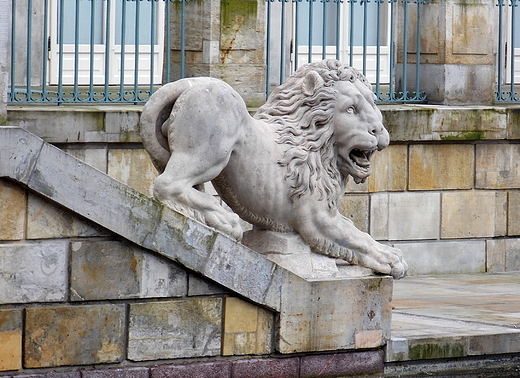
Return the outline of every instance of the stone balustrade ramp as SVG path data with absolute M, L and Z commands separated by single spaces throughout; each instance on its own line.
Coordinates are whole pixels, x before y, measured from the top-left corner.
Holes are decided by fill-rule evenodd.
M 381 348 L 390 337 L 391 299 L 393 281 L 391 277 L 370 275 L 359 277 L 333 277 L 306 279 L 280 266 L 221 233 L 164 206 L 79 160 L 20 127 L 0 127 L 0 176 L 19 183 L 32 191 L 137 245 L 167 258 L 221 285 L 254 303 L 279 312 L 276 350 L 281 353 L 288 353 Z

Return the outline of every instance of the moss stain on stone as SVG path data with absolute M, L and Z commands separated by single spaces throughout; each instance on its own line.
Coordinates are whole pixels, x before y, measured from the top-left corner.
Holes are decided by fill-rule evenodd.
M 438 358 L 464 357 L 464 344 L 460 343 L 446 344 L 441 344 L 432 343 L 430 344 L 422 344 L 418 345 L 410 346 L 409 351 L 409 360 L 418 360 Z
M 485 131 L 481 130 L 475 130 L 471 131 L 462 131 L 451 134 L 445 135 L 440 135 L 440 139 L 444 141 L 465 140 L 480 140 L 485 138 Z

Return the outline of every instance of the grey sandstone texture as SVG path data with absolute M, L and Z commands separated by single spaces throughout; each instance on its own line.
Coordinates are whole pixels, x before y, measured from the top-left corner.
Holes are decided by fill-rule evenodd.
M 192 295 L 221 294 L 223 289 L 280 313 L 280 327 L 274 346 L 279 352 L 286 353 L 326 350 L 378 348 L 385 343 L 390 331 L 390 305 L 392 278 L 381 276 L 331 276 L 317 280 L 306 280 L 214 230 L 166 207 L 146 197 L 19 128 L 3 127 L 0 131 L 0 175 L 26 186 L 31 195 L 44 196 L 50 201 L 126 240 L 120 242 L 100 240 L 94 242 L 79 238 L 57 241 L 53 239 L 1 245 L 0 254 L 13 273 L 35 268 L 42 270 L 37 282 L 14 280 L 1 280 L 2 293 L 9 293 L 9 303 L 36 301 L 50 302 L 67 300 L 68 274 L 66 256 L 71 253 L 70 300 L 79 301 L 106 298 L 146 298 L 185 295 L 189 289 Z M 192 313 L 199 305 L 222 313 L 222 299 L 200 298 L 202 302 L 193 302 L 196 298 L 163 302 L 134 303 L 130 307 L 132 317 L 129 344 L 129 357 L 137 361 L 178 356 L 215 355 L 220 353 L 221 326 L 216 318 L 201 319 L 197 329 L 190 328 L 186 311 Z M 173 335 L 180 333 L 180 339 L 168 338 L 164 342 L 192 346 L 183 352 L 162 349 L 158 329 Z M 81 361 L 103 362 L 117 361 L 122 357 L 116 346 L 91 359 L 82 354 Z M 192 276 L 203 277 L 223 287 L 204 287 L 188 277 L 184 269 L 193 271 Z M 21 257 L 27 244 L 31 244 L 31 251 L 40 250 L 38 258 L 16 259 L 14 255 Z M 31 362 L 32 366 L 59 362 L 38 357 Z M 114 321 L 121 316 L 116 308 L 106 307 Z M 113 282 L 105 287 L 89 282 L 96 274 L 102 283 Z M 71 306 L 79 311 L 75 316 L 88 317 L 81 306 Z M 161 315 L 165 313 L 177 314 L 173 323 Z M 155 311 L 155 315 L 146 316 L 143 309 Z M 63 365 L 79 363 L 75 360 L 64 360 Z M 327 316 L 321 316 L 321 307 L 327 308 Z M 182 327 L 174 327 L 175 321 L 184 322 Z M 150 285 L 163 280 L 164 286 Z M 104 265 L 111 251 L 110 262 Z M 45 290 L 34 290 L 33 285 Z M 188 340 L 197 340 L 194 346 Z
M 0 264 L 1 268 L 0 281 L 0 303 L 56 302 L 66 300 L 68 282 L 67 259 L 69 246 L 67 240 L 51 240 L 45 241 L 26 242 L 14 244 L 0 244 Z

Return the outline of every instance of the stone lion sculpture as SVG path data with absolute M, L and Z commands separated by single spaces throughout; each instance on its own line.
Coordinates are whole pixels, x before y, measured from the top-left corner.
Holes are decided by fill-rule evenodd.
M 371 172 L 371 158 L 375 152 L 389 146 L 389 135 L 382 123 L 382 116 L 375 104 L 375 97 L 367 80 L 356 70 L 335 60 L 304 65 L 272 93 L 265 104 L 251 117 L 241 96 L 225 82 L 212 78 L 189 78 L 166 84 L 152 95 L 144 107 L 140 123 L 142 141 L 160 174 L 154 182 L 154 197 L 168 206 L 193 217 L 238 240 L 243 236 L 238 215 L 256 228 L 284 233 L 297 232 L 314 252 L 370 268 L 376 272 L 391 275 L 397 279 L 406 275 L 407 267 L 400 250 L 377 242 L 368 234 L 357 229 L 351 220 L 341 215 L 337 208 L 350 176 L 358 183 L 364 182 Z M 201 185 L 210 181 L 221 197 L 235 213 L 225 209 L 217 198 L 203 191 Z

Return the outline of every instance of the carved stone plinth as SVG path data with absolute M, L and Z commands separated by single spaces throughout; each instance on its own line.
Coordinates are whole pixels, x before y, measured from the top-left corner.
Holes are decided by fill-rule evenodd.
M 255 229 L 245 233 L 242 243 L 262 254 L 267 258 L 286 269 L 282 275 L 281 296 L 282 309 L 280 313 L 280 328 L 277 349 L 282 353 L 322 350 L 376 348 L 385 344 L 390 337 L 391 307 L 393 280 L 387 276 L 375 276 L 369 268 L 345 264 L 345 262 L 311 252 L 310 248 L 303 241 L 299 235 L 292 233 L 281 233 Z

